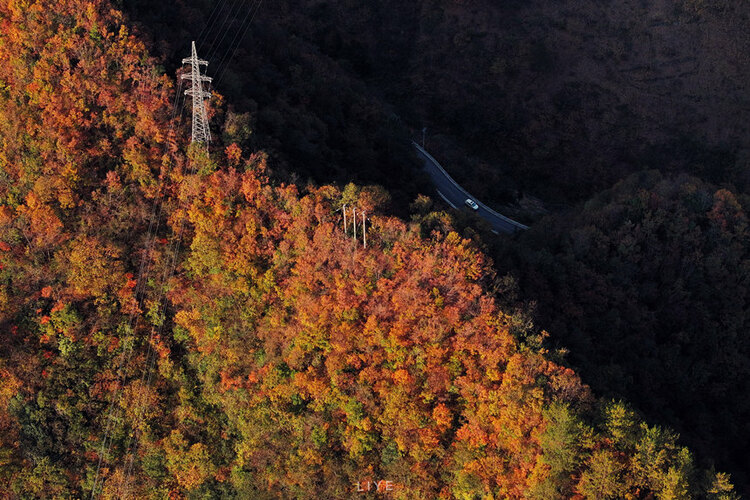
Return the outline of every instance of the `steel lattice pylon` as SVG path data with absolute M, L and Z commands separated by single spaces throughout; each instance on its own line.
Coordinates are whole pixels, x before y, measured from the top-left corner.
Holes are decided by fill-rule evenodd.
M 202 75 L 200 69 L 200 65 L 208 66 L 208 61 L 199 59 L 197 55 L 195 42 L 193 40 L 191 57 L 183 59 L 183 64 L 191 64 L 191 73 L 181 75 L 182 79 L 191 81 L 191 87 L 184 93 L 193 98 L 192 115 L 192 143 L 199 142 L 208 145 L 211 138 L 205 104 L 204 100 L 211 97 L 211 91 L 203 91 L 203 82 L 210 83 L 212 78 Z

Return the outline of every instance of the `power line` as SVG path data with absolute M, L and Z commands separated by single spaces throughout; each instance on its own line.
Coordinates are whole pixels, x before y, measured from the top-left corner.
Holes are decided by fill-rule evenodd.
M 168 302 L 166 297 L 168 283 L 174 275 L 181 246 L 185 218 L 180 218 L 175 238 L 170 246 L 167 256 L 166 266 L 162 275 L 161 286 L 157 303 L 160 310 L 158 327 L 152 327 L 148 338 L 146 360 L 139 387 L 140 393 L 137 398 L 136 415 L 133 425 L 133 432 L 128 438 L 125 450 L 125 457 L 126 463 L 123 477 L 118 486 L 118 491 L 124 499 L 127 495 L 136 453 L 140 443 L 137 436 L 140 423 L 144 419 L 145 410 L 144 399 L 146 395 L 146 390 L 150 387 L 156 356 L 153 346 L 155 334 L 160 338 L 164 332 Z M 202 82 L 210 82 L 212 78 L 200 75 L 200 65 L 208 66 L 208 61 L 198 59 L 195 42 L 192 42 L 191 58 L 185 58 L 182 62 L 191 65 L 191 75 L 181 75 L 181 79 L 192 81 L 192 87 L 184 93 L 193 97 L 193 104 L 192 143 L 198 142 L 207 146 L 210 140 L 210 132 L 203 98 L 210 97 L 210 92 L 202 91 Z M 195 163 L 191 163 L 190 174 L 194 174 L 197 167 Z M 134 449 L 130 454 L 131 443 Z
M 230 8 L 228 13 L 219 31 L 218 30 L 211 45 L 210 51 L 208 53 L 208 58 L 213 59 L 230 29 L 227 23 L 231 23 L 241 10 L 246 0 L 241 0 L 236 5 L 237 9 L 235 13 L 234 6 Z
M 136 279 L 137 283 L 134 293 L 134 298 L 137 303 L 143 300 L 146 283 L 151 270 L 151 254 L 159 228 L 163 211 L 163 191 L 160 190 L 159 197 L 152 206 L 146 238 L 145 252 L 141 260 L 138 275 Z M 124 367 L 131 359 L 134 344 L 130 344 L 122 354 L 118 370 L 118 383 L 107 412 L 105 430 L 99 455 L 94 482 L 91 492 L 91 499 L 95 497 L 97 490 L 102 463 L 105 455 L 105 448 L 108 455 L 111 450 L 111 437 L 114 409 L 125 381 Z M 182 97 L 180 80 L 172 106 L 167 139 L 173 130 L 177 110 Z M 139 315 L 135 309 L 130 315 L 127 330 L 135 335 L 138 327 Z M 166 165 L 162 164 L 162 169 L 167 169 L 171 166 L 172 155 Z M 169 146 L 168 138 L 164 148 L 162 157 L 167 153 Z
M 151 385 L 153 371 L 156 360 L 156 355 L 153 345 L 154 339 L 163 335 L 166 322 L 166 315 L 168 302 L 166 297 L 168 283 L 174 275 L 181 246 L 185 219 L 181 218 L 176 232 L 176 236 L 167 255 L 165 271 L 162 276 L 161 289 L 161 295 L 158 302 L 160 306 L 159 326 L 152 329 L 147 343 L 148 347 L 144 372 L 140 381 L 140 387 L 141 393 L 136 406 L 137 414 L 134 423 L 134 430 L 133 435 L 129 436 L 125 450 L 126 464 L 126 472 L 119 486 L 118 490 L 122 491 L 124 486 L 124 493 L 120 498 L 126 498 L 130 487 L 130 481 L 135 458 L 140 442 L 136 435 L 138 431 L 139 423 L 143 421 L 145 412 L 144 400 L 146 391 Z M 190 175 L 195 174 L 197 168 L 195 164 L 191 164 Z M 129 454 L 131 442 L 134 450 Z
M 131 343 L 126 354 L 124 351 L 118 370 L 118 386 L 112 399 L 108 413 L 108 419 L 104 437 L 99 455 L 99 459 L 94 484 L 92 488 L 92 499 L 96 493 L 98 479 L 102 462 L 105 455 L 105 447 L 107 456 L 110 453 L 112 444 L 110 437 L 112 430 L 112 425 L 115 402 L 118 400 L 123 389 L 125 381 L 124 367 L 129 363 L 133 352 L 134 343 Z M 137 280 L 138 285 L 136 289 L 135 298 L 137 302 L 143 301 L 145 293 L 145 285 L 148 281 L 151 270 L 151 254 L 159 228 L 163 211 L 163 204 L 160 199 L 158 204 L 159 208 L 158 215 L 154 211 L 148 233 L 146 249 L 142 262 L 146 261 L 145 274 L 139 273 Z M 128 331 L 135 335 L 138 330 L 140 316 L 135 310 L 131 315 L 131 319 L 128 325 Z M 166 167 L 167 169 L 171 164 L 171 157 Z M 156 223 L 155 229 L 152 231 L 154 220 Z M 182 108 L 184 112 L 184 101 Z
M 228 65 L 242 41 L 247 31 L 250 27 L 257 13 L 262 5 L 263 0 L 257 0 L 255 8 L 248 11 L 238 31 L 230 44 L 230 52 L 226 53 L 217 66 L 220 70 L 216 77 L 215 87 L 220 81 Z M 252 11 L 252 16 L 248 24 L 244 28 L 242 27 L 247 19 Z M 230 54 L 228 59 L 226 58 L 227 54 Z M 237 44 L 235 46 L 235 40 L 237 40 Z M 223 64 L 226 59 L 226 65 Z
M 226 5 L 226 0 L 221 0 L 215 4 L 209 17 L 203 29 L 196 39 L 198 43 L 198 48 L 200 51 L 205 40 L 202 39 L 204 34 L 209 34 L 213 28 L 214 25 L 217 19 L 220 17 L 221 13 Z

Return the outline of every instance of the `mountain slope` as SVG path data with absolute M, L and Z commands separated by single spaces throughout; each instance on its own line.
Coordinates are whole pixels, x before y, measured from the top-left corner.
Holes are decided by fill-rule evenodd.
M 348 496 L 368 480 L 392 480 L 399 498 L 495 496 L 517 498 L 583 495 L 592 498 L 655 494 L 664 498 L 733 498 L 727 475 L 699 470 L 671 432 L 647 425 L 624 404 L 596 401 L 574 372 L 517 341 L 513 318 L 500 310 L 487 290 L 494 279 L 488 259 L 442 218 L 442 229 L 422 236 L 422 227 L 380 214 L 381 192 L 373 188 L 296 187 L 268 181 L 266 153 L 244 154 L 236 144 L 208 156 L 202 148 L 184 146 L 185 129 L 169 104 L 170 88 L 139 40 L 129 34 L 121 14 L 107 2 L 1 0 L 0 9 L 1 102 L 0 275 L 2 286 L 0 369 L 0 490 L 6 498 L 102 496 L 145 498 L 184 497 L 296 498 Z M 343 202 L 370 213 L 367 250 L 342 231 L 337 209 Z

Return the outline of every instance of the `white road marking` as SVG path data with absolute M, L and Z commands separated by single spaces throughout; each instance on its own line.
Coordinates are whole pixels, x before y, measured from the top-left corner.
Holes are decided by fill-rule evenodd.
M 455 209 L 458 208 L 439 191 L 441 190 L 437 190 L 438 195 L 447 203 L 453 208 Z

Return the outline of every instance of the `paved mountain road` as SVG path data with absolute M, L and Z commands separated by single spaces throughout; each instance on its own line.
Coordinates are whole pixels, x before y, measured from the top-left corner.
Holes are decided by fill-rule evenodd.
M 471 210 L 464 204 L 466 199 L 471 199 L 476 202 L 479 208 L 476 212 L 479 216 L 488 221 L 496 232 L 511 234 L 517 231 L 529 228 L 522 224 L 502 215 L 486 206 L 456 183 L 437 161 L 429 153 L 416 143 L 412 142 L 417 151 L 418 155 L 424 162 L 424 168 L 437 188 L 438 195 L 451 206 L 455 208 L 463 207 L 468 210 Z

